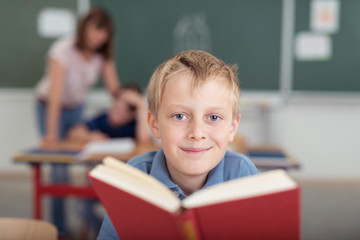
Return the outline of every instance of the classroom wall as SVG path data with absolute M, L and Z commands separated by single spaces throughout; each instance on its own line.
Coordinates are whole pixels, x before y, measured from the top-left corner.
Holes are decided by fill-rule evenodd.
M 279 143 L 299 160 L 302 165 L 302 169 L 298 175 L 316 177 L 360 177 L 359 165 L 360 167 L 360 152 L 356 149 L 360 139 L 360 103 L 359 99 L 345 96 L 303 96 L 299 97 L 295 97 L 277 111 L 274 111 L 273 127 L 279 131 L 273 135 L 275 141 Z
M 301 170 L 292 170 L 291 174 L 307 178 L 360 178 L 360 152 L 356 146 L 360 141 L 360 100 L 356 98 L 341 96 L 336 97 L 332 96 L 295 96 L 286 102 L 268 101 L 273 105 L 269 107 L 268 118 L 269 136 L 264 136 L 264 112 L 254 104 L 251 95 L 245 92 L 243 98 L 243 115 L 240 125 L 239 132 L 245 136 L 251 144 L 263 143 L 267 137 L 268 142 L 280 144 L 301 163 Z M 34 98 L 32 90 L 10 90 L 0 89 L 0 171 L 28 171 L 28 168 L 21 164 L 14 164 L 11 158 L 16 151 L 34 146 L 39 140 L 37 133 L 34 111 Z M 87 99 L 88 105 L 86 114 L 91 115 L 100 109 L 107 107 L 109 103 L 108 96 L 102 91 L 93 91 Z M 274 95 L 275 99 L 279 96 Z
M 247 118 L 245 110 L 244 115 L 243 128 L 239 130 L 247 136 L 250 141 L 256 137 L 266 143 L 267 142 L 281 146 L 292 155 L 300 162 L 301 169 L 290 171 L 296 176 L 308 178 L 356 178 L 360 177 L 359 167 L 360 153 L 357 149 L 357 145 L 360 141 L 360 97 L 353 95 L 341 95 L 329 94 L 325 95 L 313 94 L 295 94 L 286 101 L 280 101 L 270 107 L 266 127 L 269 129 L 268 138 L 264 140 L 264 126 L 258 125 L 257 127 L 246 129 L 246 126 L 252 123 L 253 119 Z M 261 129 L 262 136 L 252 136 L 253 129 Z
M 271 94 L 269 98 L 266 93 L 255 94 L 244 91 L 243 96 L 243 115 L 240 126 L 239 132 L 246 137 L 251 144 L 266 143 L 278 144 L 283 147 L 299 161 L 302 169 L 293 171 L 292 174 L 307 177 L 334 177 L 345 178 L 360 177 L 360 153 L 355 145 L 360 142 L 360 98 L 358 93 L 349 94 L 323 93 L 305 94 L 288 92 L 290 98 L 285 100 L 278 94 Z M 16 151 L 21 150 L 35 146 L 39 139 L 37 132 L 34 110 L 35 101 L 32 89 L 13 88 L 15 89 L 0 88 L 0 171 L 25 171 L 29 169 L 21 164 L 14 164 L 11 158 Z M 100 109 L 106 108 L 109 104 L 108 96 L 101 90 L 92 92 L 87 99 L 87 108 L 86 115 L 92 115 Z M 308 4 L 309 1 L 302 1 L 284 0 L 284 16 L 292 19 L 293 4 Z M 87 6 L 90 1 L 84 0 L 77 0 L 80 7 L 82 1 Z M 288 74 L 290 78 L 292 68 L 288 68 Z M 357 1 L 346 1 L 350 3 L 357 4 Z M 300 30 L 298 25 L 294 32 Z M 347 16 L 350 14 L 343 14 L 340 16 Z M 301 10 L 301 5 L 296 7 Z M 289 21 L 283 21 L 290 24 Z

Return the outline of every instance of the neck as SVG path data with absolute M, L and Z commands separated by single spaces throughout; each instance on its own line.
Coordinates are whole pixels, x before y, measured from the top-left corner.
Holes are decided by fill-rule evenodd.
M 207 173 L 206 175 L 194 176 L 186 176 L 182 175 L 182 176 L 175 174 L 174 174 L 170 172 L 171 178 L 172 181 L 180 187 L 187 196 L 191 194 L 197 190 L 201 189 L 205 184 L 207 179 Z
M 85 60 L 90 60 L 92 53 L 91 51 L 84 49 L 86 50 L 82 50 L 81 53 L 81 54 Z

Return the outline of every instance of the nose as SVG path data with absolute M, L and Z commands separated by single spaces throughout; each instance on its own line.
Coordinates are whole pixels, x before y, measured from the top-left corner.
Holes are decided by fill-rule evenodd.
M 102 33 L 98 33 L 94 39 L 95 44 L 99 46 L 98 47 L 102 46 L 107 40 L 107 36 L 106 35 Z
M 205 124 L 200 120 L 198 119 L 192 119 L 190 123 L 189 129 L 188 136 L 189 139 L 198 141 L 201 140 L 206 140 L 207 137 L 206 136 Z

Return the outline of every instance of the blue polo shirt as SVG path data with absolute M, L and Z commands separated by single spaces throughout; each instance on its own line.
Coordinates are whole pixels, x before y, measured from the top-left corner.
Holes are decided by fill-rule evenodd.
M 206 184 L 204 185 L 203 189 L 222 182 L 256 174 L 259 173 L 257 169 L 247 157 L 239 153 L 227 151 L 225 155 L 218 165 L 209 172 Z M 171 181 L 167 167 L 164 153 L 162 149 L 158 151 L 152 151 L 133 158 L 127 163 L 143 171 L 156 178 L 171 190 L 181 200 L 187 197 L 178 185 Z M 119 239 L 115 229 L 112 224 L 107 214 L 106 214 L 97 239 L 102 240 Z

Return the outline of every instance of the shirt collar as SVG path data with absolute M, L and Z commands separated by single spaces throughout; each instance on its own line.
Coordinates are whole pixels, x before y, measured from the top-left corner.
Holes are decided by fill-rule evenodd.
M 173 182 L 171 181 L 170 177 L 166 164 L 165 156 L 163 152 L 163 149 L 160 149 L 155 155 L 153 161 L 150 172 L 149 174 L 154 177 L 160 181 L 169 188 L 174 188 L 178 186 Z
M 224 161 L 225 155 L 222 160 L 218 163 L 218 165 L 211 170 L 210 171 L 208 175 L 207 181 L 202 189 L 204 189 L 211 186 L 224 182 Z

